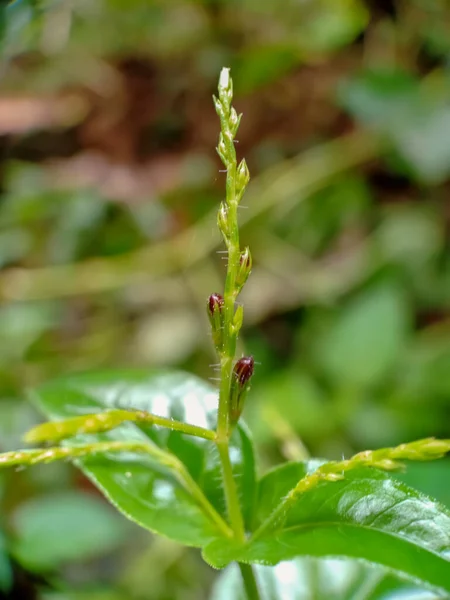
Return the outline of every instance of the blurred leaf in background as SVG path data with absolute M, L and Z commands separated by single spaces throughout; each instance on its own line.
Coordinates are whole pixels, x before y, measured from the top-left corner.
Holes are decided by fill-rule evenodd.
M 42 571 L 54 570 L 69 561 L 88 561 L 114 549 L 124 542 L 130 532 L 129 525 L 109 506 L 97 497 L 79 492 L 70 491 L 31 499 L 21 504 L 12 515 L 12 526 L 16 540 L 12 548 L 12 553 L 20 563 L 33 570 Z
M 409 307 L 403 292 L 397 285 L 387 282 L 367 289 L 347 305 L 341 312 L 337 319 L 328 324 L 321 335 L 316 338 L 316 344 L 313 348 L 316 362 L 321 370 L 338 386 L 353 386 L 359 389 L 376 384 L 390 373 L 407 342 L 409 325 Z

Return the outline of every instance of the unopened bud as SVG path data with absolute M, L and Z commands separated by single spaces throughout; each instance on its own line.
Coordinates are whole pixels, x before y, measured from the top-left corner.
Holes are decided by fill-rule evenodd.
M 378 460 L 371 463 L 369 465 L 383 470 L 389 471 L 393 471 L 397 470 L 402 469 L 403 465 L 400 463 L 396 461 L 387 458 L 379 460 Z
M 210 315 L 212 316 L 217 312 L 221 312 L 224 305 L 224 297 L 217 293 L 213 293 L 215 294 L 211 294 L 208 300 L 208 307 Z
M 425 460 L 430 458 L 438 458 L 443 457 L 446 453 L 450 452 L 450 444 L 449 440 L 440 440 L 433 438 L 427 438 L 411 444 L 406 444 L 406 446 L 413 447 L 416 454 L 411 457 L 416 460 L 419 459 Z M 408 456 L 404 457 L 408 459 Z
M 228 209 L 226 204 L 222 202 L 219 209 L 218 213 L 217 220 L 218 227 L 222 234 L 224 238 L 225 242 L 229 239 L 229 230 Z
M 243 317 L 244 311 L 242 305 L 238 305 L 235 312 L 233 319 L 233 331 L 236 336 L 237 336 L 242 326 L 243 322 Z
M 213 341 L 215 346 L 218 351 L 222 350 L 223 334 L 223 315 L 224 299 L 220 294 L 214 293 L 208 298 L 207 305 L 207 311 L 211 326 Z
M 219 136 L 219 143 L 216 149 L 216 150 L 224 165 L 227 166 L 228 162 L 227 157 L 228 153 L 226 144 L 222 133 L 220 133 Z
M 242 159 L 238 166 L 236 176 L 236 190 L 239 197 L 241 197 L 250 179 L 250 175 L 248 167 L 246 163 L 245 159 Z
M 229 127 L 232 137 L 234 138 L 238 130 L 242 114 L 238 115 L 234 107 L 232 107 L 230 112 L 230 116 L 228 122 Z
M 238 360 L 233 369 L 231 386 L 230 391 L 229 416 L 231 426 L 234 426 L 238 422 L 244 406 L 246 396 L 250 388 L 250 381 L 254 371 L 254 360 L 252 356 L 244 357 Z
M 222 115 L 222 105 L 220 100 L 214 95 L 213 96 L 213 100 L 216 112 L 220 118 Z
M 250 251 L 247 246 L 240 254 L 238 271 L 236 275 L 236 287 L 238 294 L 246 282 L 251 272 L 252 266 L 252 257 Z
M 233 94 L 233 90 L 232 81 L 230 75 L 230 68 L 222 68 L 219 78 L 218 87 L 219 98 L 225 108 L 230 106 L 232 100 Z
M 339 481 L 344 479 L 344 475 L 343 474 L 333 473 L 327 473 L 323 474 L 322 477 L 320 477 L 327 481 L 334 482 Z

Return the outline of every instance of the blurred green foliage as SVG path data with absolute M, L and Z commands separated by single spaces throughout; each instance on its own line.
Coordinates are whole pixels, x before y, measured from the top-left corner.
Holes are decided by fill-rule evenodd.
M 242 242 L 251 244 L 255 269 L 244 297 L 246 317 L 242 344 L 259 362 L 245 417 L 257 435 L 258 451 L 265 467 L 307 453 L 334 459 L 355 451 L 433 435 L 449 437 L 450 353 L 450 246 L 449 242 L 450 112 L 450 7 L 442 0 L 383 1 L 355 0 L 260 1 L 252 0 L 16 0 L 0 6 L 2 88 L 0 97 L 1 171 L 0 230 L 0 450 L 19 447 L 21 433 L 39 419 L 24 400 L 24 389 L 57 375 L 104 366 L 173 365 L 213 378 L 213 351 L 203 310 L 205 297 L 222 286 L 223 271 L 214 216 L 224 183 L 214 151 L 218 129 L 211 98 L 221 66 L 232 66 L 237 108 L 245 112 L 238 153 L 246 156 L 253 177 L 243 218 Z M 197 599 L 207 598 L 215 575 L 194 553 L 124 526 L 68 464 L 1 475 L 0 589 L 12 597 L 52 600 Z M 416 465 L 400 476 L 449 505 L 449 461 L 433 465 Z M 46 530 L 40 547 L 32 540 Z M 388 598 L 389 583 L 378 597 Z M 93 525 L 84 530 L 81 517 Z

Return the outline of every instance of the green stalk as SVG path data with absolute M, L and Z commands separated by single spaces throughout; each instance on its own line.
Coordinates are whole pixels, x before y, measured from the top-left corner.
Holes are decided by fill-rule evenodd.
M 225 115 L 231 111 L 222 103 L 222 114 L 218 113 L 221 120 L 223 140 L 226 140 L 224 162 L 227 169 L 226 186 L 227 226 L 227 235 L 224 234 L 228 255 L 227 270 L 224 293 L 223 328 L 223 344 L 221 353 L 221 383 L 219 401 L 218 438 L 224 439 L 229 437 L 229 411 L 228 404 L 229 400 L 233 360 L 235 356 L 236 344 L 236 337 L 232 328 L 235 310 L 236 292 L 236 276 L 240 255 L 239 232 L 237 214 L 238 204 L 236 194 L 236 173 L 237 161 L 233 138 Z
M 217 441 L 217 445 L 222 465 L 222 471 L 225 495 L 229 518 L 235 536 L 240 542 L 245 542 L 245 528 L 236 485 L 232 469 L 229 453 L 229 445 L 227 439 L 221 441 Z
M 254 572 L 251 565 L 246 564 L 242 563 L 238 563 L 241 573 L 244 585 L 248 600 L 259 600 L 260 597 L 255 576 Z
M 248 387 L 248 381 L 253 371 L 253 358 L 241 359 L 234 368 L 237 336 L 241 327 L 243 312 L 241 307 L 236 311 L 235 305 L 237 297 L 247 278 L 251 268 L 251 257 L 249 251 L 241 254 L 237 213 L 239 203 L 249 179 L 248 169 L 244 159 L 238 166 L 234 144 L 234 139 L 241 118 L 231 105 L 232 95 L 232 82 L 229 75 L 229 69 L 222 69 L 219 81 L 219 97 L 214 99 L 216 110 L 221 122 L 221 132 L 217 151 L 227 171 L 226 182 L 226 199 L 219 209 L 218 224 L 226 245 L 228 257 L 227 271 L 223 299 L 217 295 L 211 296 L 208 305 L 214 341 L 220 360 L 221 382 L 220 386 L 216 442 L 221 462 L 224 490 L 229 520 L 236 539 L 243 544 L 245 540 L 245 526 L 229 453 L 229 442 L 233 428 L 239 417 Z M 245 589 L 249 600 L 259 600 L 259 595 L 252 567 L 248 565 L 240 565 Z M 251 367 L 241 361 L 251 360 Z
M 220 361 L 220 382 L 218 415 L 217 434 L 217 441 L 222 443 L 227 442 L 228 438 L 229 405 L 230 389 L 230 385 L 232 372 L 233 358 L 226 356 L 221 356 Z

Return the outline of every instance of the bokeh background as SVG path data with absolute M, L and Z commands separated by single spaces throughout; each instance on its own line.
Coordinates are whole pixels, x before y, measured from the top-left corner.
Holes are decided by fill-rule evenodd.
M 182 368 L 210 379 L 215 359 L 204 308 L 209 293 L 221 290 L 225 270 L 214 217 L 225 186 L 215 149 L 219 126 L 211 100 L 222 65 L 232 67 L 236 109 L 244 114 L 237 149 L 247 160 L 253 178 L 240 211 L 242 242 L 251 246 L 255 267 L 243 296 L 245 319 L 240 351 L 253 354 L 258 364 L 244 416 L 254 431 L 261 469 L 309 455 L 330 458 L 427 436 L 450 436 L 450 7 L 445 0 L 17 0 L 0 7 L 0 299 L 0 451 L 21 447 L 23 432 L 41 419 L 26 401 L 26 389 L 62 373 L 120 366 Z M 54 465 L 0 474 L 0 586 L 2 598 L 61 600 L 205 600 L 216 575 L 195 552 L 139 530 L 114 512 L 69 464 Z M 402 478 L 450 506 L 449 461 L 409 468 Z

